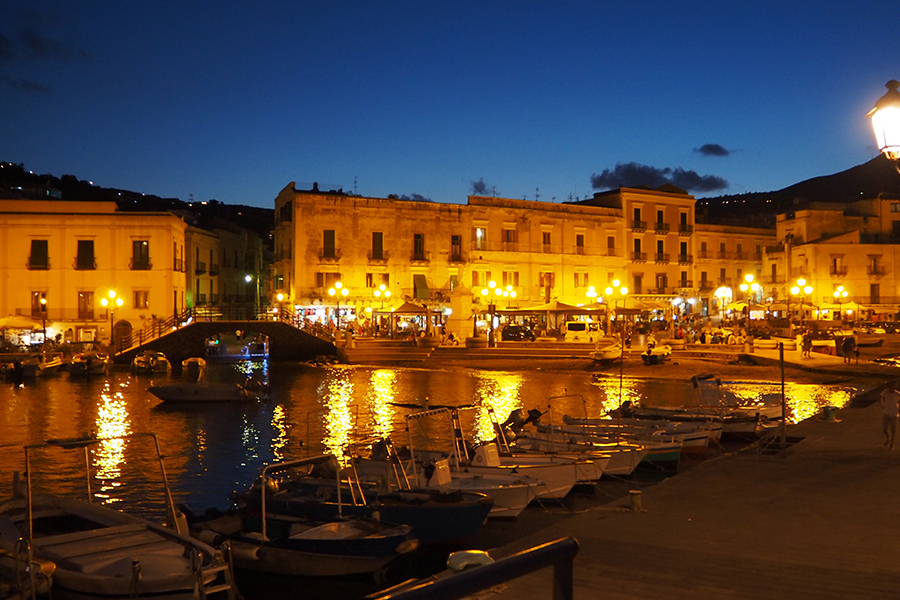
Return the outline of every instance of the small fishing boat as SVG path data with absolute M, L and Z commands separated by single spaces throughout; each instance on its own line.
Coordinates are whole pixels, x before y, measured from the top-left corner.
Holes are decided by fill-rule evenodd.
M 176 403 L 205 402 L 242 402 L 257 401 L 262 398 L 262 391 L 259 386 L 254 386 L 249 383 L 254 380 L 248 379 L 244 383 L 238 384 L 195 382 L 182 382 L 160 385 L 151 385 L 147 390 L 152 394 L 164 402 Z
M 653 365 L 660 364 L 668 360 L 672 350 L 670 345 L 660 346 L 648 345 L 647 350 L 640 355 L 645 365 Z
M 183 360 L 181 364 L 183 369 L 190 370 L 199 370 L 205 368 L 207 364 L 207 362 L 204 358 L 200 357 L 190 357 Z
M 270 474 L 288 469 L 312 465 L 322 457 L 273 464 L 262 469 L 259 480 L 250 493 L 242 495 L 238 512 L 217 519 L 197 522 L 193 527 L 196 536 L 226 536 L 230 542 L 236 567 L 251 571 L 303 577 L 333 577 L 374 573 L 401 555 L 415 550 L 419 542 L 411 534 L 412 527 L 364 517 L 346 517 L 322 521 L 291 514 L 288 493 L 282 494 Z M 338 491 L 342 482 L 336 481 Z
M 116 599 L 162 597 L 187 600 L 218 592 L 229 592 L 229 598 L 235 598 L 229 565 L 218 551 L 178 530 L 179 521 L 163 471 L 166 502 L 167 526 L 92 502 L 93 496 L 89 489 L 87 501 L 32 492 L 33 473 L 31 457 L 36 450 L 53 447 L 83 451 L 89 469 L 89 447 L 103 443 L 123 443 L 138 437 L 153 436 L 161 469 L 162 461 L 156 436 L 152 434 L 136 434 L 121 437 L 55 440 L 25 447 L 26 485 L 25 495 L 0 504 L 0 548 L 8 552 L 26 547 L 29 560 L 37 559 L 54 563 L 53 595 L 59 597 Z
M 78 377 L 107 375 L 109 372 L 109 355 L 98 351 L 89 351 L 73 355 L 68 371 L 70 376 Z
M 171 369 L 171 363 L 163 353 L 155 350 L 147 350 L 142 353 L 134 356 L 131 366 L 131 371 L 136 374 L 155 374 L 168 373 Z
M 616 342 L 616 343 L 599 348 L 590 354 L 595 365 L 609 364 L 623 357 L 623 348 L 620 342 Z

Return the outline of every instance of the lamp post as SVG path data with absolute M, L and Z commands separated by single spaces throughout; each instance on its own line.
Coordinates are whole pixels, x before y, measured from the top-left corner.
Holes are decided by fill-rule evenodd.
M 872 110 L 867 113 L 867 117 L 871 118 L 878 148 L 889 159 L 896 162 L 900 159 L 900 90 L 900 82 L 892 80 L 884 84 L 888 90 L 875 104 Z
M 844 318 L 844 314 L 842 308 L 842 303 L 845 298 L 848 297 L 848 292 L 842 285 L 833 291 L 833 295 L 837 301 L 839 306 L 839 314 L 843 323 Z
M 375 297 L 380 300 L 381 304 L 381 309 L 385 308 L 384 307 L 384 303 L 385 299 L 389 299 L 392 295 L 390 290 L 388 290 L 386 284 L 380 284 L 378 288 L 373 291 Z
M 748 273 L 744 278 L 744 282 L 740 284 L 739 288 L 744 293 L 747 306 L 747 320 L 746 327 L 749 329 L 750 310 L 749 309 L 752 297 L 759 291 L 759 284 L 753 280 L 755 279 L 753 274 Z
M 114 290 L 110 289 L 108 293 L 108 297 L 101 298 L 100 302 L 103 307 L 106 308 L 109 314 L 110 324 L 110 345 L 113 355 L 115 354 L 114 323 L 114 311 L 116 307 L 121 307 L 124 303 L 121 297 L 117 297 L 117 294 Z
M 346 298 L 349 294 L 349 289 L 343 286 L 342 282 L 338 281 L 328 290 L 328 294 L 336 299 L 336 309 L 335 313 L 337 329 L 341 329 L 340 304 L 341 297 Z
M 806 296 L 811 295 L 813 291 L 813 287 L 807 284 L 806 280 L 802 278 L 796 280 L 795 285 L 790 288 L 790 292 L 791 296 L 801 296 L 800 303 L 800 315 L 801 325 L 803 325 L 803 300 Z M 791 335 L 793 336 L 793 320 L 791 319 L 790 326 Z M 789 313 L 789 319 L 791 316 L 789 311 Z
M 719 308 L 720 324 L 724 313 L 724 306 L 728 304 L 733 297 L 733 292 L 731 288 L 726 286 L 722 286 L 717 288 L 714 294 L 718 302 Z
M 490 323 L 488 339 L 489 347 L 495 347 L 495 342 L 494 336 L 495 334 L 495 328 L 494 317 L 496 308 L 495 305 L 495 300 L 503 295 L 503 289 L 498 287 L 495 281 L 491 280 L 488 283 L 486 288 L 482 288 L 481 293 L 483 297 L 487 299 L 488 303 L 488 310 L 490 318 Z
M 616 309 L 619 302 L 624 300 L 628 293 L 628 288 L 620 285 L 620 281 L 617 279 L 612 282 L 612 286 L 608 286 L 605 290 L 607 299 L 613 299 L 613 308 Z M 624 371 L 625 326 L 623 322 L 620 334 L 621 338 L 620 347 L 620 375 L 619 398 L 620 406 L 622 402 L 622 394 Z M 611 326 L 609 306 L 607 309 L 607 332 L 608 334 Z

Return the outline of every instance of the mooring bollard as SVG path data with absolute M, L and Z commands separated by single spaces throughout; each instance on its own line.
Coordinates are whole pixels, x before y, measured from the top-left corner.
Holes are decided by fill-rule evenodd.
M 642 510 L 642 500 L 641 502 L 642 492 L 639 490 L 630 490 L 631 510 L 637 512 Z

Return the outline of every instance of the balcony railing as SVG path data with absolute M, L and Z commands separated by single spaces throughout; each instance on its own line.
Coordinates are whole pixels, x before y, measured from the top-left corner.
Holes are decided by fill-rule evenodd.
M 886 267 L 879 265 L 869 265 L 867 268 L 867 274 L 870 276 L 876 276 L 880 277 L 886 275 Z
M 668 294 L 672 290 L 666 286 L 660 286 L 649 289 L 648 293 L 654 295 L 664 295 Z
M 152 262 L 148 259 L 138 259 L 136 262 L 133 257 L 129 263 L 129 268 L 132 270 L 152 270 Z
M 720 251 L 716 253 L 716 258 L 721 260 L 722 259 L 729 259 L 731 258 L 731 254 L 729 252 L 725 251 Z
M 375 252 L 371 251 L 367 253 L 367 257 L 368 261 L 373 262 L 384 262 L 389 260 L 390 254 L 386 251 L 382 250 L 381 252 Z
M 714 289 L 713 281 L 707 280 L 701 280 L 699 284 L 699 290 L 702 292 L 710 291 Z
M 689 224 L 679 224 L 679 229 L 678 231 L 679 235 L 691 235 L 693 232 L 693 226 Z
M 209 272 L 210 276 L 216 276 L 218 275 L 220 271 L 219 266 L 218 264 L 211 264 L 209 268 Z
M 636 230 L 646 230 L 647 226 L 647 222 L 645 221 L 637 220 L 633 220 L 631 223 L 631 229 Z
M 693 281 L 691 280 L 682 280 L 678 282 L 678 286 L 676 286 L 683 289 L 692 288 L 693 288 Z
M 643 252 L 632 252 L 631 257 L 633 261 L 644 261 L 644 263 L 647 259 L 647 253 Z
M 705 250 L 701 250 L 698 254 L 698 258 L 703 259 L 709 259 L 713 258 L 713 253 L 709 251 Z
M 607 247 L 605 256 L 614 257 L 616 257 L 620 256 L 619 252 L 618 251 L 615 247 Z
M 762 276 L 761 279 L 764 284 L 780 284 L 785 283 L 785 277 L 776 275 L 777 276 L 768 275 L 766 276 Z
M 195 275 L 201 275 L 206 273 L 207 271 L 207 267 L 205 262 L 198 262 L 195 266 Z
M 183 272 L 184 270 L 184 263 L 183 259 L 181 259 L 175 258 L 173 264 L 173 271 L 178 272 Z
M 341 249 L 332 247 L 324 247 L 319 249 L 319 260 L 325 261 L 334 260 L 338 260 L 342 257 L 342 253 Z
M 693 256 L 691 255 L 679 255 L 678 262 L 682 264 L 688 264 L 693 263 Z
M 92 257 L 88 258 L 76 258 L 74 265 L 75 270 L 96 270 L 97 266 L 96 259 Z
M 49 258 L 38 259 L 36 260 L 29 256 L 28 265 L 27 269 L 32 270 L 50 270 L 50 265 Z
M 658 222 L 654 224 L 654 228 L 655 232 L 660 233 L 666 233 L 670 231 L 670 224 L 662 222 Z
M 430 253 L 422 251 L 415 251 L 411 253 L 410 260 L 412 262 L 417 262 L 421 263 L 430 261 Z
M 847 266 L 838 266 L 832 265 L 829 270 L 830 276 L 846 276 L 848 271 Z
M 465 262 L 464 260 L 461 252 L 451 252 L 449 260 L 452 263 L 460 263 Z
M 585 253 L 585 247 L 582 245 L 575 245 L 573 250 L 573 254 L 580 255 L 584 255 Z
M 655 253 L 654 258 L 655 262 L 660 263 L 666 263 L 670 262 L 670 255 L 667 253 Z

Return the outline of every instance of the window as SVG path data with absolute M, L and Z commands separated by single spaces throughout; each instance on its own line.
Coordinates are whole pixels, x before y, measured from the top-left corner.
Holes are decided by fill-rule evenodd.
M 870 301 L 872 304 L 876 304 L 880 303 L 880 284 L 872 283 L 870 286 Z
M 372 232 L 372 259 L 379 260 L 384 259 L 383 248 L 383 232 Z
M 424 234 L 414 234 L 413 260 L 425 260 L 425 239 Z
M 149 242 L 145 240 L 133 240 L 132 270 L 146 270 L 151 269 L 149 251 Z
M 509 243 L 516 243 L 516 229 L 504 229 L 504 242 Z
M 94 315 L 94 309 L 93 292 L 88 291 L 84 292 L 78 292 L 78 318 L 88 320 L 93 319 Z
M 667 275 L 664 273 L 657 273 L 656 276 L 656 288 L 657 286 L 656 294 L 665 294 L 667 285 Z
M 149 292 L 146 290 L 133 290 L 133 304 L 134 308 L 139 309 L 145 309 L 149 308 L 148 298 Z
M 615 236 L 608 236 L 607 241 L 607 256 L 616 256 L 616 249 Z
M 94 244 L 93 240 L 78 240 L 77 247 L 76 270 L 92 270 L 96 269 L 96 264 L 94 254 Z
M 317 287 L 322 288 L 328 288 L 332 286 L 335 282 L 341 281 L 341 273 L 319 272 L 317 274 Z M 276 289 L 282 289 L 277 287 L 276 287 Z
M 324 230 L 323 235 L 323 249 L 322 254 L 323 258 L 335 258 L 335 230 Z
M 664 214 L 664 210 L 657 210 L 657 220 L 656 222 L 661 224 L 665 222 Z
M 472 271 L 472 285 L 473 289 L 478 287 L 482 287 L 487 285 L 491 278 L 491 272 L 489 271 L 486 272 L 482 271 Z
M 633 277 L 634 284 L 633 289 L 633 294 L 643 294 L 642 287 L 642 275 L 636 273 Z
M 551 248 L 551 231 L 542 231 L 542 247 L 543 252 L 550 252 Z
M 451 253 L 450 260 L 454 262 L 462 262 L 462 237 L 459 235 L 451 235 Z
M 545 288 L 551 288 L 555 287 L 555 273 L 551 272 L 543 272 L 541 275 L 541 286 Z
M 29 269 L 36 270 L 44 270 L 49 269 L 48 242 L 47 240 L 31 240 L 31 250 L 29 260 Z
M 427 282 L 426 275 L 422 274 L 413 274 L 414 297 L 418 299 L 430 299 L 430 291 Z
M 388 288 L 390 285 L 390 275 L 387 273 L 366 273 L 366 287 L 369 288 L 376 289 L 383 284 Z
M 587 287 L 589 286 L 588 281 L 588 273 L 584 272 L 575 272 L 574 275 L 574 287 L 578 288 Z
M 517 287 L 519 286 L 519 273 L 516 271 L 502 271 L 502 287 L 510 286 Z
M 485 250 L 487 243 L 487 232 L 485 227 L 475 227 L 475 250 Z
M 32 292 L 31 313 L 32 317 L 43 319 L 46 318 L 47 312 L 47 307 L 46 292 L 41 291 Z
M 584 234 L 576 234 L 575 238 L 576 240 L 575 248 L 576 250 L 576 254 L 580 255 L 584 255 Z

